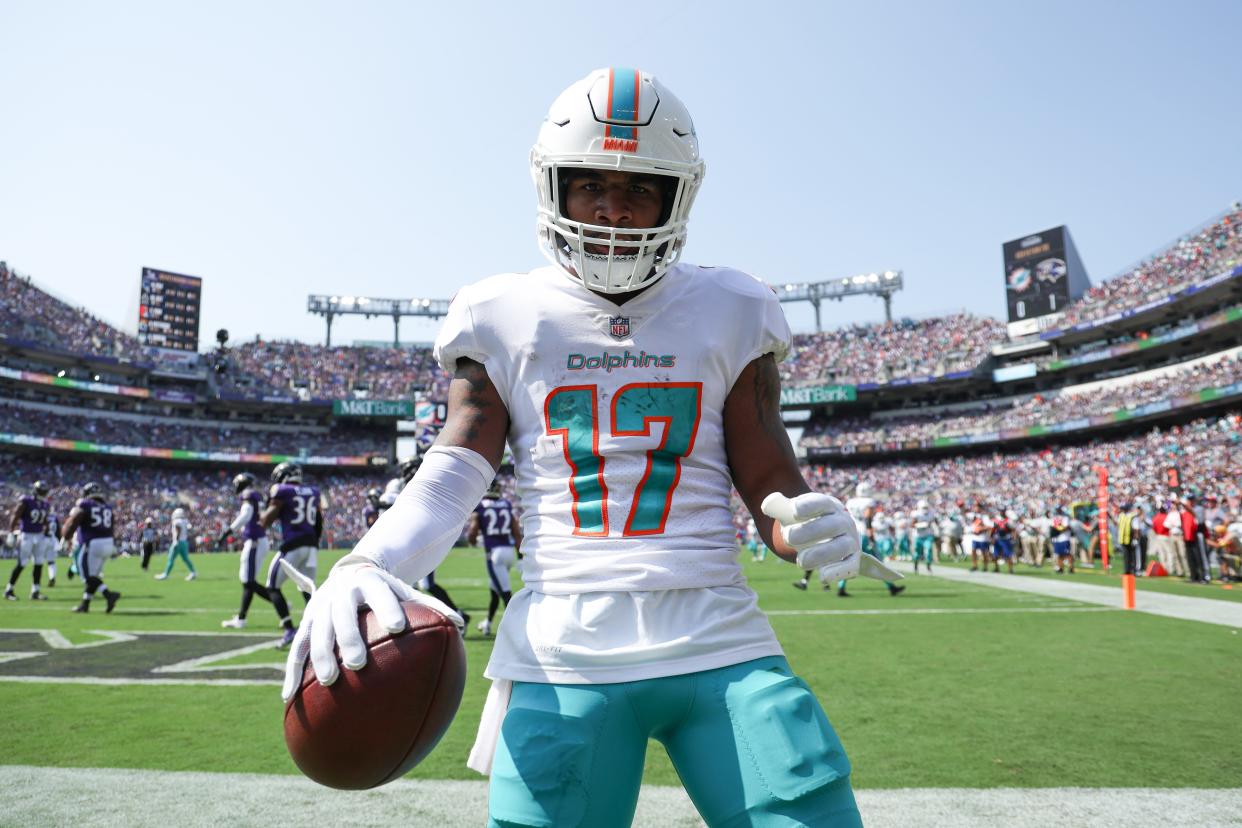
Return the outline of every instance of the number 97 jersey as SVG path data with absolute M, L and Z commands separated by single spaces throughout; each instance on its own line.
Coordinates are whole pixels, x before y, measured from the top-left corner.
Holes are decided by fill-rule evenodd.
M 723 402 L 741 372 L 752 360 L 771 352 L 780 361 L 789 349 L 789 330 L 775 294 L 758 280 L 737 271 L 680 264 L 649 289 L 621 305 L 592 293 L 552 267 L 492 277 L 463 289 L 453 300 L 435 346 L 440 365 L 452 374 L 460 357 L 482 362 L 507 408 L 523 525 L 524 583 L 533 591 L 554 594 L 602 591 L 660 590 L 720 586 L 741 582 L 730 510 L 730 478 L 723 437 Z

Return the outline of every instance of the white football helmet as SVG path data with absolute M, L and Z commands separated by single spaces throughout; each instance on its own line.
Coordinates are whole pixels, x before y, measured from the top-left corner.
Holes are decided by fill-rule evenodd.
M 186 519 L 186 513 L 184 509 L 179 507 L 173 510 L 172 517 L 173 520 L 182 520 Z
M 647 287 L 661 278 L 678 260 L 686 242 L 688 214 L 705 173 L 691 116 L 680 100 L 649 73 L 627 67 L 598 69 L 563 92 L 552 104 L 531 153 L 531 169 L 538 193 L 537 236 L 544 254 L 568 275 L 595 292 L 622 293 Z M 561 189 L 568 171 L 583 168 L 642 173 L 670 178 L 660 226 L 649 228 L 618 228 L 572 221 L 565 215 Z M 609 247 L 606 256 L 586 252 L 584 238 L 590 238 L 590 244 Z M 618 248 L 637 251 L 629 255 L 618 252 Z

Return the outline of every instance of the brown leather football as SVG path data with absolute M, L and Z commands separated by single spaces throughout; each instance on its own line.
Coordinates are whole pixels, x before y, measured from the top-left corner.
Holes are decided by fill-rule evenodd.
M 329 687 L 320 686 L 308 658 L 299 690 L 284 709 L 285 742 L 295 763 L 309 778 L 326 786 L 342 789 L 369 789 L 403 776 L 432 751 L 446 731 L 459 706 L 465 683 L 465 648 L 456 626 L 444 614 L 414 602 L 401 602 L 408 622 L 407 629 L 392 635 L 378 623 L 368 608 L 359 612 L 359 621 L 368 649 L 368 663 L 358 672 L 342 668 L 338 679 Z

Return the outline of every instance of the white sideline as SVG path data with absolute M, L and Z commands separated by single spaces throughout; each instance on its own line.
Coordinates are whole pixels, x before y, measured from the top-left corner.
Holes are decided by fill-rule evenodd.
M 326 825 L 377 826 L 403 825 L 476 828 L 486 823 L 486 785 L 485 781 L 402 780 L 369 792 L 342 792 L 323 788 L 299 776 L 0 766 L 0 777 L 5 778 L 6 802 L 0 820 L 12 825 L 136 826 L 268 826 L 321 828 Z M 862 790 L 856 793 L 865 824 L 874 827 L 962 826 L 968 828 L 1075 826 L 1085 828 L 1112 826 L 1166 828 L 1171 825 L 1219 826 L 1237 825 L 1242 804 L 1242 789 L 1099 789 L 1083 788 L 1007 789 L 924 789 Z M 659 828 L 703 825 L 682 789 L 672 787 L 644 786 L 634 824 Z
M 1032 576 L 1011 575 L 1007 573 L 971 572 L 951 567 L 934 567 L 932 577 L 1060 598 L 1116 608 L 1121 608 L 1122 593 L 1119 574 L 1116 579 L 1117 586 L 1092 585 Z M 1242 602 L 1176 595 L 1148 590 L 1138 590 L 1136 596 L 1136 611 L 1185 620 L 1190 620 L 1242 629 Z M 895 562 L 893 567 L 908 574 L 914 571 L 909 562 Z M 915 579 L 907 579 L 906 584 L 917 583 Z

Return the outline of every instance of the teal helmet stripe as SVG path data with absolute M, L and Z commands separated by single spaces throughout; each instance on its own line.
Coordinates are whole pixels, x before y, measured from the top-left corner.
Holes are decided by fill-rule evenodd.
M 611 68 L 607 118 L 611 121 L 637 121 L 639 100 L 639 71 L 631 68 Z M 633 140 L 637 138 L 637 131 L 636 127 L 618 126 L 609 123 L 605 134 L 610 137 Z

